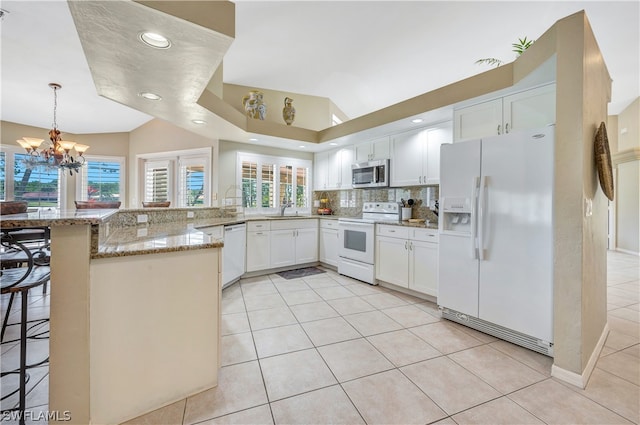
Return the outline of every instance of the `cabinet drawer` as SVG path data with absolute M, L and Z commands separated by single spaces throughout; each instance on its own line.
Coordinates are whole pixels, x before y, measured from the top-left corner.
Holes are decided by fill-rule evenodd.
M 321 228 L 338 229 L 338 220 L 332 219 L 319 219 L 320 227 Z
M 266 231 L 270 230 L 270 222 L 266 220 L 263 220 L 259 221 L 251 221 L 247 222 L 247 231 Z
M 412 240 L 423 241 L 429 242 L 438 243 L 438 229 L 412 229 L 410 237 Z
M 397 238 L 408 239 L 409 237 L 409 228 L 393 225 L 377 225 L 377 236 L 385 236 Z
M 288 230 L 297 229 L 318 228 L 318 219 L 280 219 L 278 220 L 274 220 L 270 223 L 271 227 L 271 230 Z
M 221 226 L 215 226 L 199 229 L 208 235 L 215 238 L 222 239 L 224 234 L 223 230 L 223 226 L 219 225 Z

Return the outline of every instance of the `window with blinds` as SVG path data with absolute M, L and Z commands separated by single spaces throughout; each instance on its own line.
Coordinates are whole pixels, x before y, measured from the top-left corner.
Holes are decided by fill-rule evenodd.
M 27 201 L 29 207 L 52 207 L 59 208 L 60 204 L 60 169 L 56 168 L 43 167 L 27 168 L 23 161 L 29 156 L 26 154 L 14 154 L 13 187 L 13 196 L 14 200 L 22 200 Z
M 283 204 L 288 203 L 293 203 L 292 192 L 293 194 L 293 166 L 289 165 L 282 165 L 279 167 L 280 189 L 280 194 L 279 198 Z
M 124 200 L 124 158 L 114 158 L 110 159 L 97 157 L 87 157 L 86 162 L 78 178 L 79 184 L 77 186 L 78 192 L 76 198 L 83 201 L 119 201 Z
M 238 169 L 240 170 L 238 178 L 242 189 L 243 207 L 252 212 L 265 214 L 276 213 L 283 204 L 290 203 L 292 208 L 304 213 L 307 208 L 310 212 L 308 199 L 310 195 L 309 175 L 312 161 L 289 158 L 279 158 L 263 155 L 244 153 L 238 153 Z
M 201 206 L 205 205 L 205 164 L 199 159 L 190 159 L 186 160 L 180 160 L 180 174 L 179 195 L 178 206 L 182 207 Z
M 144 169 L 139 178 L 139 189 L 142 194 L 141 198 L 142 202 L 157 202 L 170 201 L 172 207 L 202 207 L 211 205 L 211 170 L 212 148 L 198 148 L 185 150 L 136 155 L 140 168 Z
M 273 208 L 277 206 L 275 196 L 276 183 L 275 168 L 276 166 L 273 164 L 263 164 L 261 176 L 262 200 L 261 206 L 264 208 Z
M 310 189 L 309 184 L 308 178 L 309 174 L 309 167 L 297 167 L 296 170 L 296 196 L 295 203 L 296 207 L 308 207 L 308 197 L 307 195 Z
M 257 207 L 257 163 L 249 161 L 242 161 L 241 165 L 242 193 L 242 203 L 244 208 L 253 208 Z
M 159 202 L 171 200 L 171 189 L 170 185 L 171 177 L 171 166 L 170 161 L 147 161 L 145 164 L 144 200 L 147 202 Z

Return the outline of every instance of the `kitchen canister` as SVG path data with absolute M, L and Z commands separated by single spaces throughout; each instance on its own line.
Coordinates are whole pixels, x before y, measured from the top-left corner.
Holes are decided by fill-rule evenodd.
M 402 209 L 401 207 L 401 216 L 403 221 L 405 221 L 411 219 L 412 215 L 412 208 L 403 207 Z

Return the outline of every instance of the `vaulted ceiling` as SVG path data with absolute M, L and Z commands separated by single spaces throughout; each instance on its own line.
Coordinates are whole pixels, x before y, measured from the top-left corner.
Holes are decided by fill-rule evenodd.
M 638 1 L 534 2 L 342 1 L 236 1 L 235 14 L 236 20 L 235 37 L 225 48 L 223 82 L 325 97 L 329 98 L 352 119 L 489 69 L 474 62 L 479 58 L 494 57 L 509 62 L 515 58 L 511 44 L 524 36 L 534 40 L 559 19 L 580 10 L 585 10 L 613 80 L 613 90 L 609 113 L 617 114 L 639 96 L 640 55 L 637 46 L 640 41 L 640 5 Z M 151 119 L 152 115 L 135 110 L 136 103 L 125 99 L 107 100 L 98 92 L 70 12 L 70 6 L 64 1 L 9 1 L 2 1 L 2 91 L 1 120 L 47 128 L 52 122 L 52 93 L 46 84 L 56 81 L 64 86 L 59 95 L 58 124 L 64 131 L 72 133 L 95 133 L 129 131 Z M 114 33 L 99 46 L 115 57 L 132 42 L 122 38 L 124 30 L 137 31 L 132 24 L 142 19 L 125 11 L 122 16 L 115 5 L 129 7 L 131 2 L 90 2 L 104 10 L 102 27 Z M 210 136 L 245 141 L 246 135 L 221 120 L 214 126 L 221 132 Z M 211 69 L 191 78 L 192 85 L 175 79 L 185 97 L 198 95 L 188 91 L 203 85 L 200 80 Z M 166 26 L 172 23 L 150 8 L 137 5 L 136 13 L 146 14 Z M 199 64 L 177 58 L 173 66 L 193 68 Z M 211 57 L 212 51 L 191 52 L 193 56 Z M 166 120 L 176 103 L 160 114 Z

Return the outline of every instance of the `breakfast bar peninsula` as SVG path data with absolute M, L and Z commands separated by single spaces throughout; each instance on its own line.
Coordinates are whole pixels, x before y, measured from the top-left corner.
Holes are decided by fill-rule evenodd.
M 117 424 L 217 385 L 219 362 L 219 325 L 221 286 L 220 263 L 222 242 L 194 229 L 193 224 L 181 223 L 159 226 L 114 226 L 113 219 L 119 214 L 118 210 L 52 210 L 2 216 L 0 222 L 3 231 L 10 229 L 49 226 L 51 233 L 51 265 L 49 411 L 68 412 L 71 420 L 64 423 L 91 424 Z

